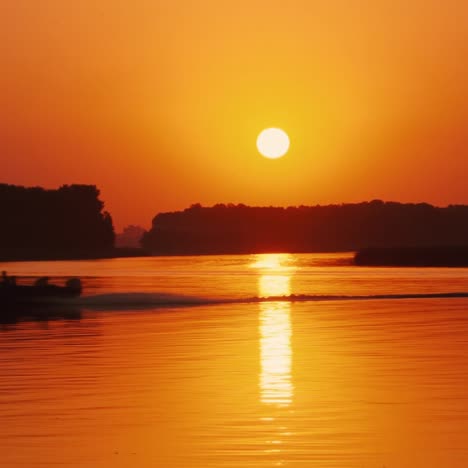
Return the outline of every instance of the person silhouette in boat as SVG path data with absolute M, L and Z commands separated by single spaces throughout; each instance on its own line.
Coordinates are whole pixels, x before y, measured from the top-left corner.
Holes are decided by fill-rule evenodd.
M 40 288 L 45 288 L 49 286 L 49 277 L 40 277 L 35 281 L 34 286 Z
M 65 284 L 66 288 L 75 295 L 78 296 L 82 293 L 82 284 L 80 279 L 78 278 L 71 278 L 67 280 Z
M 6 287 L 12 287 L 16 286 L 16 277 L 14 276 L 8 276 L 6 271 L 2 271 L 2 280 L 0 284 L 1 286 Z
M 61 291 L 66 291 L 72 295 L 80 296 L 82 289 L 82 284 L 80 278 L 72 278 L 67 280 L 65 284 L 65 288 L 49 284 L 49 277 L 44 276 L 44 277 L 39 278 L 35 281 L 34 286 L 42 290 L 46 290 L 53 291 L 57 293 Z

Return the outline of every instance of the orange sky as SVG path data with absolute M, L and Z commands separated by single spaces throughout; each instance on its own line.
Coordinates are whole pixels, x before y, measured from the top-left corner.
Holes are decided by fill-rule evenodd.
M 67 183 L 97 183 L 118 228 L 132 222 L 148 227 L 154 214 L 160 211 L 183 208 L 197 201 L 207 205 L 219 202 L 287 205 L 358 201 L 377 198 L 405 201 L 427 201 L 438 204 L 468 203 L 468 84 L 468 3 L 460 0 L 287 0 L 133 0 L 5 0 L 0 7 L 0 144 L 1 182 L 52 187 Z M 258 133 L 269 125 L 284 128 L 291 136 L 291 150 L 285 158 L 273 161 L 259 157 L 254 144 Z

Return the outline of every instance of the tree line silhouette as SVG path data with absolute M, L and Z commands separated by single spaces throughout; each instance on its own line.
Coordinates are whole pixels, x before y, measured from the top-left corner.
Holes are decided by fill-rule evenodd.
M 353 204 L 305 206 L 281 208 L 277 207 L 250 207 L 245 205 L 219 204 L 212 207 L 203 207 L 198 203 L 183 211 L 158 214 L 153 220 L 151 229 L 143 235 L 142 245 L 145 250 L 155 255 L 178 255 L 255 253 L 266 252 L 314 252 L 358 250 L 365 247 L 400 246 L 412 247 L 431 246 L 459 246 L 468 244 L 468 205 L 453 205 L 443 208 L 424 203 L 410 204 L 372 200 L 374 201 Z
M 241 204 L 218 204 L 212 207 L 206 207 L 196 204 L 182 211 L 161 213 L 154 217 L 151 229 L 143 234 L 141 242 L 142 249 L 114 249 L 115 235 L 111 216 L 104 209 L 104 204 L 99 198 L 99 190 L 94 185 L 65 185 L 55 190 L 0 184 L 0 260 L 72 258 L 88 258 L 143 255 L 147 253 L 158 255 L 234 254 L 241 253 L 355 251 L 370 247 L 357 259 L 364 263 L 394 261 L 398 253 L 401 262 L 415 262 L 408 251 L 374 250 L 384 247 L 427 248 L 468 246 L 468 205 L 452 205 L 442 208 L 423 203 L 407 204 L 377 200 L 361 203 L 319 206 L 277 207 L 252 207 Z M 141 236 L 142 228 L 131 227 L 122 233 L 134 241 Z M 419 255 L 420 262 L 426 262 L 430 251 L 425 249 L 411 255 Z M 439 250 L 437 254 L 442 258 L 444 252 L 453 257 L 460 254 L 461 250 Z
M 2 223 L 0 231 L 0 259 L 30 259 L 95 257 L 109 255 L 114 246 L 114 230 L 111 215 L 103 210 L 104 204 L 99 198 L 100 191 L 94 185 L 64 185 L 58 189 L 50 190 L 37 187 L 30 188 L 5 184 L 0 184 L 0 219 Z

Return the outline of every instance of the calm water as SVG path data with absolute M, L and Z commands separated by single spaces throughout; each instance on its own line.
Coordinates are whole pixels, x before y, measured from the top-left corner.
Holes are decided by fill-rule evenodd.
M 277 466 L 387 468 L 467 468 L 468 462 L 468 298 L 451 298 L 315 300 L 253 302 L 254 298 L 297 294 L 329 296 L 453 292 L 468 291 L 468 269 L 371 269 L 350 267 L 349 256 L 341 255 L 277 255 L 123 259 L 97 261 L 14 263 L 0 265 L 12 274 L 32 277 L 46 274 L 60 281 L 70 274 L 84 278 L 86 297 L 57 311 L 48 321 L 22 321 L 0 325 L 0 467 L 272 467 Z

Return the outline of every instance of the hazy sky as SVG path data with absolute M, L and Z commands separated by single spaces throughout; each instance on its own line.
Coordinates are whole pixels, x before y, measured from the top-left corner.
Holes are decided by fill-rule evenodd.
M 4 0 L 0 2 L 0 182 L 55 187 L 65 183 L 90 183 L 98 185 L 118 228 L 131 222 L 149 226 L 152 216 L 160 211 L 183 208 L 193 203 L 239 202 L 264 205 L 292 205 L 380 199 L 406 201 L 426 201 L 438 204 L 468 203 L 468 2 L 460 0 L 342 0 L 236 0 Z M 274 162 L 261 157 L 254 146 L 258 132 L 273 125 L 285 129 L 292 139 L 288 156 Z

